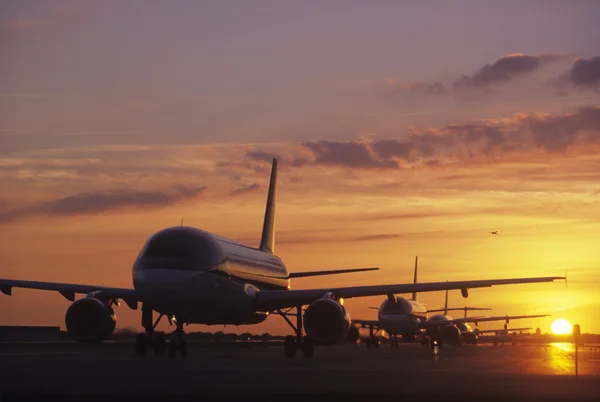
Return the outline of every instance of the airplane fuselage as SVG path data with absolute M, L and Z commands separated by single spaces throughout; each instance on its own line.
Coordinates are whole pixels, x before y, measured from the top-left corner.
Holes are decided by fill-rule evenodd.
M 388 299 L 384 300 L 380 306 L 378 312 L 378 320 L 385 331 L 391 334 L 402 335 L 404 339 L 412 339 L 419 333 L 419 322 L 427 320 L 427 311 L 425 306 L 417 301 L 406 299 L 401 297 L 397 297 L 395 302 Z
M 252 248 L 223 237 L 191 227 L 171 227 L 153 234 L 144 245 L 133 265 L 132 271 L 134 288 L 139 295 L 153 310 L 166 315 L 172 315 L 188 323 L 211 324 L 226 324 L 237 325 L 261 323 L 269 315 L 265 312 L 257 312 L 253 304 L 253 293 L 262 289 L 289 289 L 289 273 L 281 260 L 273 254 Z

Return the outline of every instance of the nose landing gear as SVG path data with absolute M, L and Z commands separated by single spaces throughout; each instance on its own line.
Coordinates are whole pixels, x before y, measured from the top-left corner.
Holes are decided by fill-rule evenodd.
M 156 328 L 163 316 L 161 313 L 155 322 L 153 322 L 153 311 L 148 307 L 142 306 L 142 322 L 145 332 L 138 335 L 135 342 L 135 355 L 140 356 L 145 356 L 150 348 L 153 350 L 156 356 L 164 356 L 168 348 L 169 356 L 174 357 L 177 351 L 180 351 L 180 356 L 185 357 L 187 354 L 187 346 L 184 338 L 183 323 L 177 322 L 173 317 L 169 317 L 169 322 L 172 323 L 176 322 L 176 330 L 172 333 L 168 343 L 164 332 L 154 332 Z
M 183 330 L 183 322 L 177 322 L 176 330 L 172 333 L 169 341 L 168 348 L 170 357 L 175 357 L 178 350 L 181 357 L 187 357 L 187 344 L 185 338 L 185 334 Z

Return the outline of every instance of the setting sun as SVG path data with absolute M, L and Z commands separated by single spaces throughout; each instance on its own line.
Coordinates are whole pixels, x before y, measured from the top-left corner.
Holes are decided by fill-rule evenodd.
M 552 324 L 551 328 L 553 333 L 558 335 L 567 334 L 571 333 L 572 327 L 570 323 L 567 320 L 563 319 L 556 319 Z

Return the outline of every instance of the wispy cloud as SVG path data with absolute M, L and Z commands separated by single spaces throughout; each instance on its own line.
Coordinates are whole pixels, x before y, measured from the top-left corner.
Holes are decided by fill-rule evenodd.
M 542 152 L 551 153 L 578 152 L 577 147 L 595 145 L 600 145 L 600 106 L 581 107 L 574 112 L 561 115 L 537 114 L 519 114 L 503 119 L 492 119 L 413 131 L 402 139 L 363 140 L 349 141 L 326 141 L 306 142 L 298 145 L 310 151 L 312 158 L 290 159 L 286 156 L 283 161 L 296 166 L 329 166 L 353 169 L 398 169 L 402 164 L 434 166 L 458 162 L 483 162 L 516 154 Z
M 228 193 L 229 196 L 237 196 L 242 195 L 256 191 L 260 189 L 261 188 L 260 184 L 256 183 L 253 183 L 253 184 L 240 188 L 234 190 Z
M 458 79 L 445 85 L 439 81 L 430 82 L 418 81 L 411 81 L 401 82 L 394 80 L 387 80 L 383 86 L 396 93 L 436 95 L 453 94 L 462 99 L 479 99 L 483 96 L 495 95 L 499 92 L 491 87 L 495 85 L 503 84 L 518 78 L 527 76 L 534 73 L 545 65 L 566 59 L 569 55 L 557 54 L 544 54 L 535 56 L 518 53 L 514 53 L 500 58 L 492 63 L 486 64 L 471 74 L 461 74 Z
M 506 82 L 516 78 L 530 74 L 541 68 L 543 65 L 565 59 L 568 55 L 549 54 L 534 56 L 527 55 L 520 53 L 514 53 L 501 58 L 490 64 L 486 64 L 471 75 L 463 75 L 454 84 L 454 88 L 474 87 L 479 88 L 486 87 L 492 84 Z
M 188 187 L 176 185 L 177 192 L 172 193 L 157 191 L 141 191 L 130 189 L 118 189 L 100 192 L 80 193 L 48 201 L 25 207 L 9 209 L 6 203 L 0 204 L 0 221 L 7 221 L 33 215 L 46 215 L 53 216 L 89 214 L 129 208 L 137 208 L 160 207 L 171 205 L 190 198 L 194 198 L 206 191 L 206 187 Z
M 16 32 L 23 32 L 31 30 L 36 25 L 33 19 L 25 17 L 18 17 L 10 20 L 6 23 L 6 28 L 11 31 Z

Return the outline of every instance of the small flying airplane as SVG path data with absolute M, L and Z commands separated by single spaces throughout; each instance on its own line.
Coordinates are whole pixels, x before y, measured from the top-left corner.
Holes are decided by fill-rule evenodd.
M 497 231 L 493 231 L 489 232 L 490 234 L 495 235 L 499 235 L 498 231 L 496 230 Z

